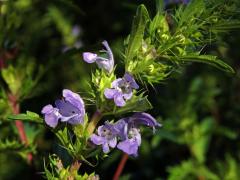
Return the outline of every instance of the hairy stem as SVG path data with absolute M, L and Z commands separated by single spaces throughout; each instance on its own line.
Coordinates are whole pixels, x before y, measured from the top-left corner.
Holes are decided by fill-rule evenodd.
M 21 120 L 16 120 L 15 123 L 16 127 L 18 131 L 20 140 L 23 144 L 28 145 L 28 140 L 24 129 L 24 125 Z M 17 103 L 17 98 L 16 96 L 12 94 L 8 94 L 8 97 L 11 108 L 13 113 L 15 114 L 19 114 L 20 112 L 20 107 L 18 101 Z M 28 163 L 31 164 L 32 160 L 32 155 L 30 152 L 27 156 Z
M 94 113 L 94 114 L 89 124 L 88 125 L 87 130 L 89 134 L 92 134 L 94 131 L 98 123 L 102 117 L 103 116 L 101 112 L 98 110 Z
M 116 170 L 114 175 L 113 180 L 118 180 L 122 172 L 128 158 L 128 156 L 125 152 L 122 156 L 121 160 Z

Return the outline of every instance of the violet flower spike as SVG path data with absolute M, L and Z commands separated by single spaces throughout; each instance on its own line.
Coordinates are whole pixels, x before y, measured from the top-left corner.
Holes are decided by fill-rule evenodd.
M 115 105 L 121 107 L 123 106 L 127 103 L 124 101 L 131 99 L 133 93 L 133 89 L 138 89 L 139 87 L 135 80 L 134 79 L 129 73 L 125 73 L 124 77 L 123 78 L 119 78 L 113 81 L 111 85 L 111 88 L 106 88 L 104 92 L 105 97 L 108 99 L 114 99 Z
M 88 52 L 84 52 L 83 55 L 83 60 L 87 62 L 88 63 L 92 63 L 96 62 L 99 68 L 105 69 L 108 73 L 111 73 L 113 71 L 114 65 L 114 59 L 113 54 L 110 47 L 109 46 L 107 42 L 108 41 L 103 41 L 102 43 L 106 50 L 102 50 L 102 52 L 105 52 L 107 54 L 108 58 L 101 57 L 94 53 Z
M 117 136 L 113 129 L 112 128 L 112 124 L 111 124 L 108 122 L 106 122 L 105 125 L 99 126 L 97 132 L 98 135 L 94 134 L 92 134 L 90 138 L 93 143 L 97 145 L 102 145 L 102 149 L 104 153 L 108 153 L 110 150 L 110 148 L 108 147 L 114 148 L 117 144 Z
M 57 125 L 59 120 L 62 122 L 66 122 L 74 125 L 75 124 L 82 124 L 84 120 L 85 110 L 84 103 L 81 97 L 77 94 L 69 90 L 65 89 L 63 91 L 63 98 L 65 99 L 57 100 L 55 102 L 56 107 L 55 108 L 51 105 L 49 105 L 45 106 L 42 110 L 42 114 L 44 114 L 44 118 L 46 123 L 47 124 L 51 127 L 55 128 Z

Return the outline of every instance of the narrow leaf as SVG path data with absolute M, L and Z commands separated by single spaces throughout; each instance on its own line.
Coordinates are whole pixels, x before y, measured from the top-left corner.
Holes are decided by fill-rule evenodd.
M 146 8 L 144 5 L 140 5 L 137 10 L 136 16 L 134 18 L 131 32 L 128 44 L 128 47 L 126 53 L 126 61 L 132 60 L 132 59 L 135 55 L 138 49 L 140 48 L 144 34 L 145 26 L 148 20 L 149 20 L 149 16 Z
M 21 120 L 27 122 L 35 123 L 39 123 L 41 124 L 43 123 L 43 119 L 37 114 L 33 112 L 27 111 L 26 114 L 22 113 L 22 114 L 13 115 L 9 115 L 7 118 L 10 120 Z
M 179 61 L 186 62 L 194 62 L 205 63 L 215 67 L 226 72 L 231 73 L 235 73 L 235 72 L 232 67 L 227 64 L 221 60 L 217 59 L 217 57 L 216 56 L 206 55 L 202 55 L 198 56 L 197 54 L 196 56 L 192 55 L 194 56 L 189 56 L 177 57 L 178 62 Z

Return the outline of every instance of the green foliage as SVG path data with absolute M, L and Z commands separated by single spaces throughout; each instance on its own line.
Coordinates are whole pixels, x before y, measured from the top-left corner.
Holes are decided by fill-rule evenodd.
M 204 178 L 214 180 L 218 180 L 219 178 L 212 172 L 205 167 L 205 166 L 197 164 L 193 161 L 191 160 L 187 160 L 189 161 L 184 161 L 178 166 L 169 168 L 170 176 L 167 178 L 170 180 L 180 180 L 189 179 L 193 179 L 200 178 L 198 179 Z
M 41 124 L 43 123 L 43 119 L 36 113 L 29 111 L 27 111 L 26 114 L 20 113 L 22 114 L 13 115 L 9 115 L 8 118 L 10 120 L 19 120 L 28 122 Z
M 103 111 L 106 107 L 106 99 L 104 95 L 104 91 L 106 88 L 110 88 L 111 86 L 112 80 L 113 82 L 116 78 L 116 77 L 113 72 L 110 75 L 103 71 L 96 70 L 95 74 L 92 75 L 93 91 L 94 92 L 92 96 L 95 98 L 97 109 L 99 109 Z
M 27 146 L 23 144 L 19 143 L 21 142 L 15 141 L 6 140 L 4 141 L 0 141 L 0 151 L 1 153 L 6 152 L 10 152 L 25 153 L 33 152 L 35 151 L 33 146 Z
M 146 8 L 144 5 L 140 5 L 137 10 L 136 15 L 133 20 L 133 22 L 130 37 L 129 35 L 128 46 L 126 50 L 126 55 L 125 60 L 126 58 L 125 64 L 127 68 L 128 66 L 128 62 L 132 60 L 136 55 L 140 47 L 141 47 L 142 41 L 144 34 L 145 27 L 149 19 L 149 16 Z
M 205 2 L 202 0 L 193 0 L 186 8 L 182 6 L 176 10 L 175 14 L 171 17 L 160 9 L 152 20 L 148 16 L 146 10 L 138 11 L 133 24 L 133 31 L 130 35 L 125 57 L 126 67 L 126 71 L 129 71 L 141 80 L 147 83 L 157 83 L 162 81 L 169 77 L 174 72 L 175 72 L 188 62 L 195 62 L 206 63 L 229 73 L 234 73 L 234 70 L 228 65 L 215 56 L 203 54 L 198 50 L 208 43 L 212 43 L 220 33 L 220 31 L 209 32 L 209 24 L 217 29 L 217 23 L 226 24 L 226 29 L 222 28 L 222 32 L 226 32 L 231 29 L 238 28 L 239 20 L 233 18 L 229 20 L 224 20 L 221 13 L 214 11 L 218 8 L 220 8 L 220 4 L 216 6 Z M 132 41 L 136 39 L 135 45 L 130 53 L 130 48 L 132 48 Z M 221 8 L 226 8 L 226 6 L 221 3 Z M 228 11 L 230 16 L 233 12 Z M 142 17 L 148 17 L 147 19 Z M 216 21 L 213 20 L 215 17 Z M 237 26 L 232 26 L 234 24 Z
M 95 175 L 95 173 L 88 174 L 86 173 L 83 175 L 78 174 L 78 170 L 81 165 L 81 163 L 76 161 L 77 162 L 73 163 L 71 167 L 69 166 L 65 168 L 63 165 L 61 160 L 55 155 L 51 155 L 50 157 L 49 155 L 50 165 L 49 163 L 50 169 L 50 171 L 45 164 L 44 169 L 45 173 L 44 174 L 46 179 L 51 179 L 55 180 L 60 179 L 67 179 L 86 180 L 97 180 L 99 179 L 98 175 Z

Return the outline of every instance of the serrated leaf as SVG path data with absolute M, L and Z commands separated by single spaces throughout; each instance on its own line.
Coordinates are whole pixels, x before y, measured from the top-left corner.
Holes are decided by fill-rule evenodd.
M 126 51 L 126 62 L 127 62 L 133 58 L 136 54 L 138 49 L 141 47 L 142 41 L 144 34 L 145 27 L 147 22 L 149 19 L 148 11 L 144 5 L 140 5 L 137 10 L 136 16 L 134 18 L 131 32 L 128 44 L 128 47 Z

